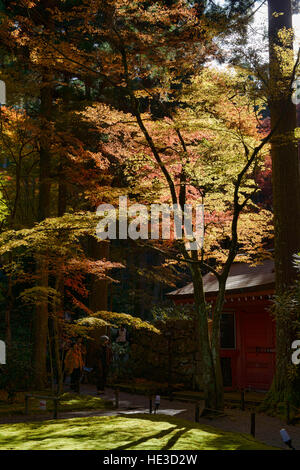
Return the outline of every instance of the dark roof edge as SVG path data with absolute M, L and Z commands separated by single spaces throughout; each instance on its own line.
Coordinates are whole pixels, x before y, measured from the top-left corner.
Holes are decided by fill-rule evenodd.
M 275 290 L 275 283 L 266 283 L 268 284 L 263 284 L 256 286 L 252 286 L 248 288 L 244 288 L 227 290 L 225 292 L 225 297 L 230 294 L 244 294 L 248 292 L 258 292 L 266 290 Z M 168 293 L 165 295 L 171 297 L 176 297 L 185 298 L 194 297 L 194 292 L 186 294 L 182 294 L 179 292 L 176 294 L 175 291 Z M 207 296 L 213 296 L 215 295 L 219 292 L 216 290 L 217 291 L 213 291 L 205 292 L 206 297 Z M 177 290 L 179 291 L 184 288 L 181 288 Z

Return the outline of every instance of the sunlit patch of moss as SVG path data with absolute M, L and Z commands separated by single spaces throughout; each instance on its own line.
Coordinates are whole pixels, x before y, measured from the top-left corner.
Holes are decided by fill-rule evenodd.
M 158 415 L 152 416 L 139 414 L 128 416 L 111 416 L 76 418 L 65 420 L 57 420 L 42 422 L 10 424 L 0 425 L 0 449 L 45 450 L 55 450 L 59 449 L 78 450 L 196 450 L 276 450 L 257 441 L 250 436 L 242 434 L 230 433 L 206 426 L 175 418 Z
M 98 409 L 109 409 L 113 408 L 113 402 L 97 397 L 89 395 L 83 395 L 68 393 L 66 393 L 61 396 L 60 406 L 59 404 L 59 409 L 63 411 L 87 410 Z
M 104 399 L 99 397 L 88 395 L 83 395 L 72 393 L 64 393 L 61 397 L 58 408 L 59 412 L 94 410 L 98 410 L 113 409 L 113 402 Z M 24 414 L 25 410 L 25 392 L 17 394 L 12 404 L 7 401 L 0 401 L 0 416 Z M 39 405 L 40 399 L 34 397 L 29 399 L 29 414 L 45 413 L 45 410 L 41 410 Z M 46 410 L 50 412 L 53 411 L 54 404 L 52 400 L 46 400 Z M 31 392 L 40 395 L 50 396 L 51 392 L 47 392 Z

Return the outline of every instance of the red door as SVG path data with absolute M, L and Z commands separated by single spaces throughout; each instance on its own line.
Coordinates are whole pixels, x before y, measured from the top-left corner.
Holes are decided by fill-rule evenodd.
M 274 326 L 269 314 L 265 310 L 259 313 L 244 312 L 242 324 L 242 339 L 244 356 L 243 361 L 243 365 L 244 387 L 265 390 L 269 389 L 273 378 L 275 366 L 275 347 Z
M 237 341 L 236 332 L 237 328 L 236 319 L 236 313 L 232 311 L 227 311 L 222 314 L 220 325 L 220 345 L 221 349 L 220 353 L 221 359 L 221 364 L 223 379 L 223 384 L 225 389 L 235 389 L 237 385 L 237 367 L 236 369 L 238 352 L 237 349 Z

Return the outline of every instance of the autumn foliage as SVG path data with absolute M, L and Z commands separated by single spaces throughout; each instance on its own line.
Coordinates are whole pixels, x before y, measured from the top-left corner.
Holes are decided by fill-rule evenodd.
M 272 235 L 270 204 L 266 199 L 270 132 L 261 114 L 265 104 L 255 82 L 248 80 L 248 70 L 242 67 L 214 68 L 210 62 L 220 54 L 216 39 L 229 25 L 232 17 L 202 8 L 201 2 L 175 1 L 85 0 L 81 1 L 24 0 L 10 3 L 1 15 L 1 56 L 3 64 L 0 77 L 7 83 L 8 105 L 1 108 L 0 237 L 0 249 L 7 301 L 4 310 L 7 341 L 12 342 L 12 322 L 15 309 L 30 308 L 35 331 L 33 340 L 35 380 L 38 385 L 45 384 L 48 337 L 54 344 L 56 366 L 59 370 L 59 342 L 71 333 L 64 314 L 70 313 L 73 320 L 94 317 L 96 309 L 107 323 L 119 318 L 107 313 L 107 286 L 118 282 L 116 273 L 123 269 L 125 254 L 107 242 L 99 241 L 95 235 L 97 220 L 95 210 L 101 202 L 117 206 L 119 196 L 127 195 L 130 203 L 155 204 L 205 204 L 205 241 L 203 249 L 191 253 L 171 234 L 170 240 L 149 240 L 132 248 L 134 258 L 137 249 L 160 254 L 160 264 L 144 275 L 165 285 L 174 283 L 188 269 L 199 292 L 196 308 L 199 319 L 199 343 L 211 388 L 206 390 L 207 405 L 222 408 L 222 387 L 218 359 L 219 318 L 217 311 L 212 346 L 208 343 L 206 299 L 201 285 L 203 271 L 211 270 L 220 280 L 219 316 L 222 308 L 226 278 L 237 253 L 245 261 L 255 263 L 266 256 Z M 90 298 L 97 288 L 106 308 L 91 309 Z M 135 328 L 146 326 L 128 318 Z

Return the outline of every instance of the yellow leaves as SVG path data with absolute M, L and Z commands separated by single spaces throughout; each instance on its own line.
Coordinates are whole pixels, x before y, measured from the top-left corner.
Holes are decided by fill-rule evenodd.
M 49 218 L 29 229 L 4 231 L 0 236 L 0 254 L 4 254 L 11 251 L 15 251 L 21 248 L 26 248 L 26 250 L 36 253 L 46 253 L 50 256 L 63 256 L 75 252 L 80 252 L 80 237 L 88 235 L 95 236 L 95 229 L 98 222 L 97 214 L 88 212 L 79 212 L 72 214 L 68 213 L 61 217 L 53 218 Z
M 149 97 L 149 91 L 145 89 L 141 89 L 139 90 L 135 90 L 134 93 L 135 97 L 138 98 L 142 98 Z M 157 87 L 155 88 L 151 88 L 151 95 L 157 94 L 160 95 L 162 91 L 162 87 Z
M 25 6 L 30 9 L 35 7 L 41 2 L 38 0 L 39 1 L 26 0 L 22 0 L 23 7 L 24 6 Z
M 278 37 L 283 47 L 291 47 L 293 43 L 294 37 L 294 32 L 292 28 L 289 29 L 285 27 L 278 32 Z
M 42 305 L 46 303 L 56 303 L 60 302 L 61 298 L 60 294 L 54 289 L 50 287 L 36 286 L 32 288 L 26 289 L 21 293 L 19 297 L 24 303 L 37 306 Z
M 12 40 L 16 42 L 19 46 L 26 46 L 30 40 L 29 36 L 23 33 L 22 35 L 21 32 L 18 30 L 16 29 L 11 32 L 11 36 Z
M 253 262 L 254 258 L 257 262 L 271 255 L 266 248 L 266 240 L 270 241 L 273 236 L 272 214 L 268 211 L 257 208 L 256 211 L 252 209 L 240 214 L 237 231 L 241 256 L 239 260 L 246 262 Z M 232 214 L 228 213 L 228 215 L 224 214 L 220 214 L 219 218 L 216 217 L 207 224 L 204 241 L 206 259 L 214 258 L 220 267 L 225 261 L 229 252 L 224 246 L 224 240 L 229 240 L 231 236 L 231 230 Z
M 184 88 L 183 93 L 183 101 L 189 105 L 190 109 L 189 116 L 193 126 L 197 125 L 207 129 L 211 128 L 219 133 L 222 132 L 226 139 L 226 133 L 240 138 L 241 132 L 246 136 L 257 136 L 257 122 L 254 111 L 254 104 L 251 100 L 250 90 L 245 90 L 245 83 L 249 82 L 245 76 L 245 73 L 237 69 L 230 69 L 221 72 L 207 67 L 197 76 L 193 78 L 192 83 Z
M 125 113 L 118 111 L 110 106 L 103 103 L 98 103 L 87 108 L 83 111 L 79 113 L 77 113 L 87 120 L 96 124 L 100 129 L 105 123 L 105 127 L 107 126 L 126 123 L 128 121 L 133 123 L 133 118 L 131 114 Z
M 92 333 L 93 327 L 89 325 L 84 322 L 81 323 L 80 320 L 75 323 L 68 323 L 64 322 L 62 323 L 64 340 L 65 339 L 71 339 L 78 336 L 91 340 L 92 338 L 88 335 Z
M 76 324 L 80 326 L 88 327 L 86 328 L 89 330 L 102 329 L 105 327 L 115 327 L 117 326 L 101 318 L 93 317 L 95 316 L 89 316 L 91 317 L 87 317 L 77 320 Z
M 273 12 L 272 16 L 275 18 L 277 18 L 284 15 L 284 13 L 282 12 Z
M 123 324 L 128 327 L 132 328 L 135 330 L 147 330 L 157 334 L 161 334 L 159 330 L 148 322 L 144 321 L 137 317 L 133 317 L 129 314 L 119 313 L 104 311 L 100 311 L 94 314 L 95 318 L 100 318 L 106 321 L 110 322 L 115 323 L 119 326 Z

